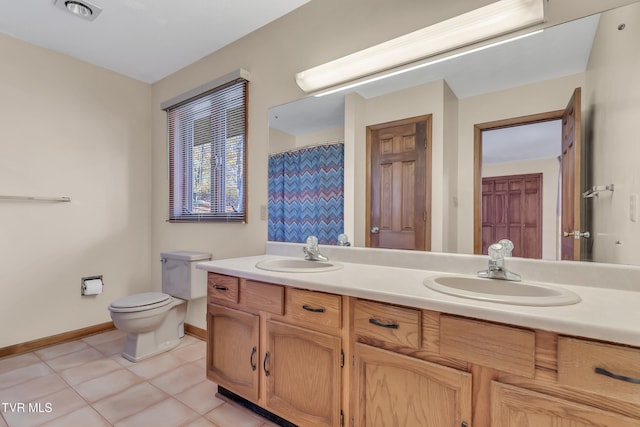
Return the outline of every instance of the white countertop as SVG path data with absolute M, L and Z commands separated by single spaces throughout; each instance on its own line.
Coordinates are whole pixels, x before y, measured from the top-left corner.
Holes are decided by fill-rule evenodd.
M 371 263 L 349 262 L 334 258 L 330 259 L 342 264 L 343 268 L 334 271 L 305 273 L 291 273 L 275 272 L 259 269 L 255 266 L 257 262 L 270 259 L 292 257 L 272 254 L 210 261 L 198 263 L 197 268 L 208 271 L 267 282 L 397 304 L 543 330 L 631 345 L 640 346 L 640 292 L 633 290 L 551 283 L 544 283 L 574 291 L 583 300 L 575 305 L 545 307 L 514 305 L 480 301 L 447 295 L 427 288 L 422 282 L 426 277 L 453 273 L 417 268 L 402 268 Z M 460 274 L 470 274 L 467 270 Z

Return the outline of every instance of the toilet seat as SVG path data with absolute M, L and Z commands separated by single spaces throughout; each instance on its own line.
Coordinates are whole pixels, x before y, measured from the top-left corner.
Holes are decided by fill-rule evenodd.
M 109 310 L 112 312 L 124 313 L 131 312 L 137 312 L 150 310 L 166 306 L 172 302 L 172 297 L 167 294 L 159 292 L 149 292 L 145 293 L 141 293 L 128 296 L 117 300 L 110 305 Z

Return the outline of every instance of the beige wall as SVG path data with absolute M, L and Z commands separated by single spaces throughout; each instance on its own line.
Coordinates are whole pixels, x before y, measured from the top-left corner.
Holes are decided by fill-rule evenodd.
M 490 3 L 490 0 L 468 0 L 457 2 L 443 2 L 439 0 L 400 0 L 392 2 L 384 0 L 313 0 L 295 11 L 153 85 L 152 115 L 153 154 L 152 255 L 166 250 L 185 249 L 211 252 L 216 259 L 263 253 L 267 234 L 267 222 L 260 219 L 260 206 L 267 203 L 268 108 L 306 96 L 295 84 L 294 76 L 297 72 L 422 27 L 462 12 Z M 168 187 L 166 169 L 166 117 L 159 107 L 160 103 L 238 68 L 243 68 L 251 72 L 249 115 L 248 174 L 249 195 L 247 224 L 172 224 L 166 222 Z M 205 301 L 191 302 L 186 321 L 200 327 L 205 327 Z M 364 181 L 364 176 L 349 175 L 346 179 L 345 199 L 362 197 L 352 191 Z M 352 223 L 353 218 L 361 214 L 355 206 L 345 206 L 345 223 Z M 347 142 L 352 138 L 345 122 L 345 161 L 355 156 Z M 159 287 L 160 271 L 154 267 L 152 274 L 154 286 Z M 363 239 L 362 230 L 354 230 L 352 239 Z M 363 143 L 362 134 L 352 142 L 358 146 Z M 436 247 L 442 247 L 441 237 L 436 237 Z M 434 154 L 442 158 L 441 147 Z M 438 192 L 434 196 L 441 200 L 443 195 Z M 349 235 L 351 228 L 347 225 L 345 230 Z
M 296 140 L 295 136 L 278 130 L 273 128 L 269 128 L 269 153 L 277 153 L 289 150 L 295 148 L 296 144 Z
M 0 34 L 0 101 L 2 124 L 0 167 L 0 194 L 26 196 L 70 196 L 71 203 L 0 202 L 0 290 L 0 348 L 109 321 L 108 305 L 116 298 L 150 289 L 151 250 L 151 211 L 151 87 L 108 71 Z M 88 297 L 80 296 L 81 276 L 104 275 L 104 294 Z
M 587 71 L 588 90 L 583 96 L 583 102 L 590 106 L 586 116 L 592 121 L 592 125 L 585 134 L 585 139 L 592 149 L 593 175 L 588 182 L 589 186 L 615 184 L 614 193 L 605 192 L 598 198 L 585 200 L 592 208 L 593 258 L 599 261 L 640 265 L 640 216 L 633 222 L 630 216 L 630 200 L 632 196 L 640 197 L 640 103 L 638 97 L 640 90 L 640 51 L 637 44 L 640 39 L 640 2 L 612 12 L 601 19 Z M 623 32 L 616 28 L 623 22 L 627 25 Z

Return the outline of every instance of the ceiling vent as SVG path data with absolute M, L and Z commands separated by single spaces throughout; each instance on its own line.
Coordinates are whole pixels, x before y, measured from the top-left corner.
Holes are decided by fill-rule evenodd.
M 98 6 L 90 3 L 84 0 L 55 0 L 55 5 L 60 8 L 70 13 L 83 19 L 91 21 L 95 20 L 102 10 L 103 9 Z

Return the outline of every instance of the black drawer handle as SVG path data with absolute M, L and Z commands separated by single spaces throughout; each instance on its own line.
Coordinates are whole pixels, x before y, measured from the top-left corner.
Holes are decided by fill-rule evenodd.
M 378 320 L 374 318 L 369 318 L 369 323 L 377 326 L 392 329 L 398 329 L 399 327 L 400 326 L 396 323 L 388 322 L 383 322 Z
M 613 373 L 603 368 L 596 367 L 593 371 L 597 374 L 603 375 L 611 378 L 614 379 L 635 384 L 640 384 L 640 378 L 637 378 L 629 377 Z
M 302 305 L 302 308 L 307 311 L 317 313 L 324 313 L 326 309 L 322 308 L 314 308 L 310 306 L 305 304 L 306 305 Z
M 270 372 L 268 368 L 267 367 L 267 363 L 269 362 L 270 354 L 269 352 L 266 352 L 265 355 L 263 362 L 263 369 L 266 377 L 270 376 Z
M 213 285 L 213 289 L 224 291 L 228 291 L 228 287 L 222 286 L 215 284 Z
M 254 346 L 251 353 L 250 359 L 250 363 L 252 370 L 252 371 L 256 371 L 257 367 L 255 362 L 254 360 L 257 353 L 257 348 L 258 347 Z

